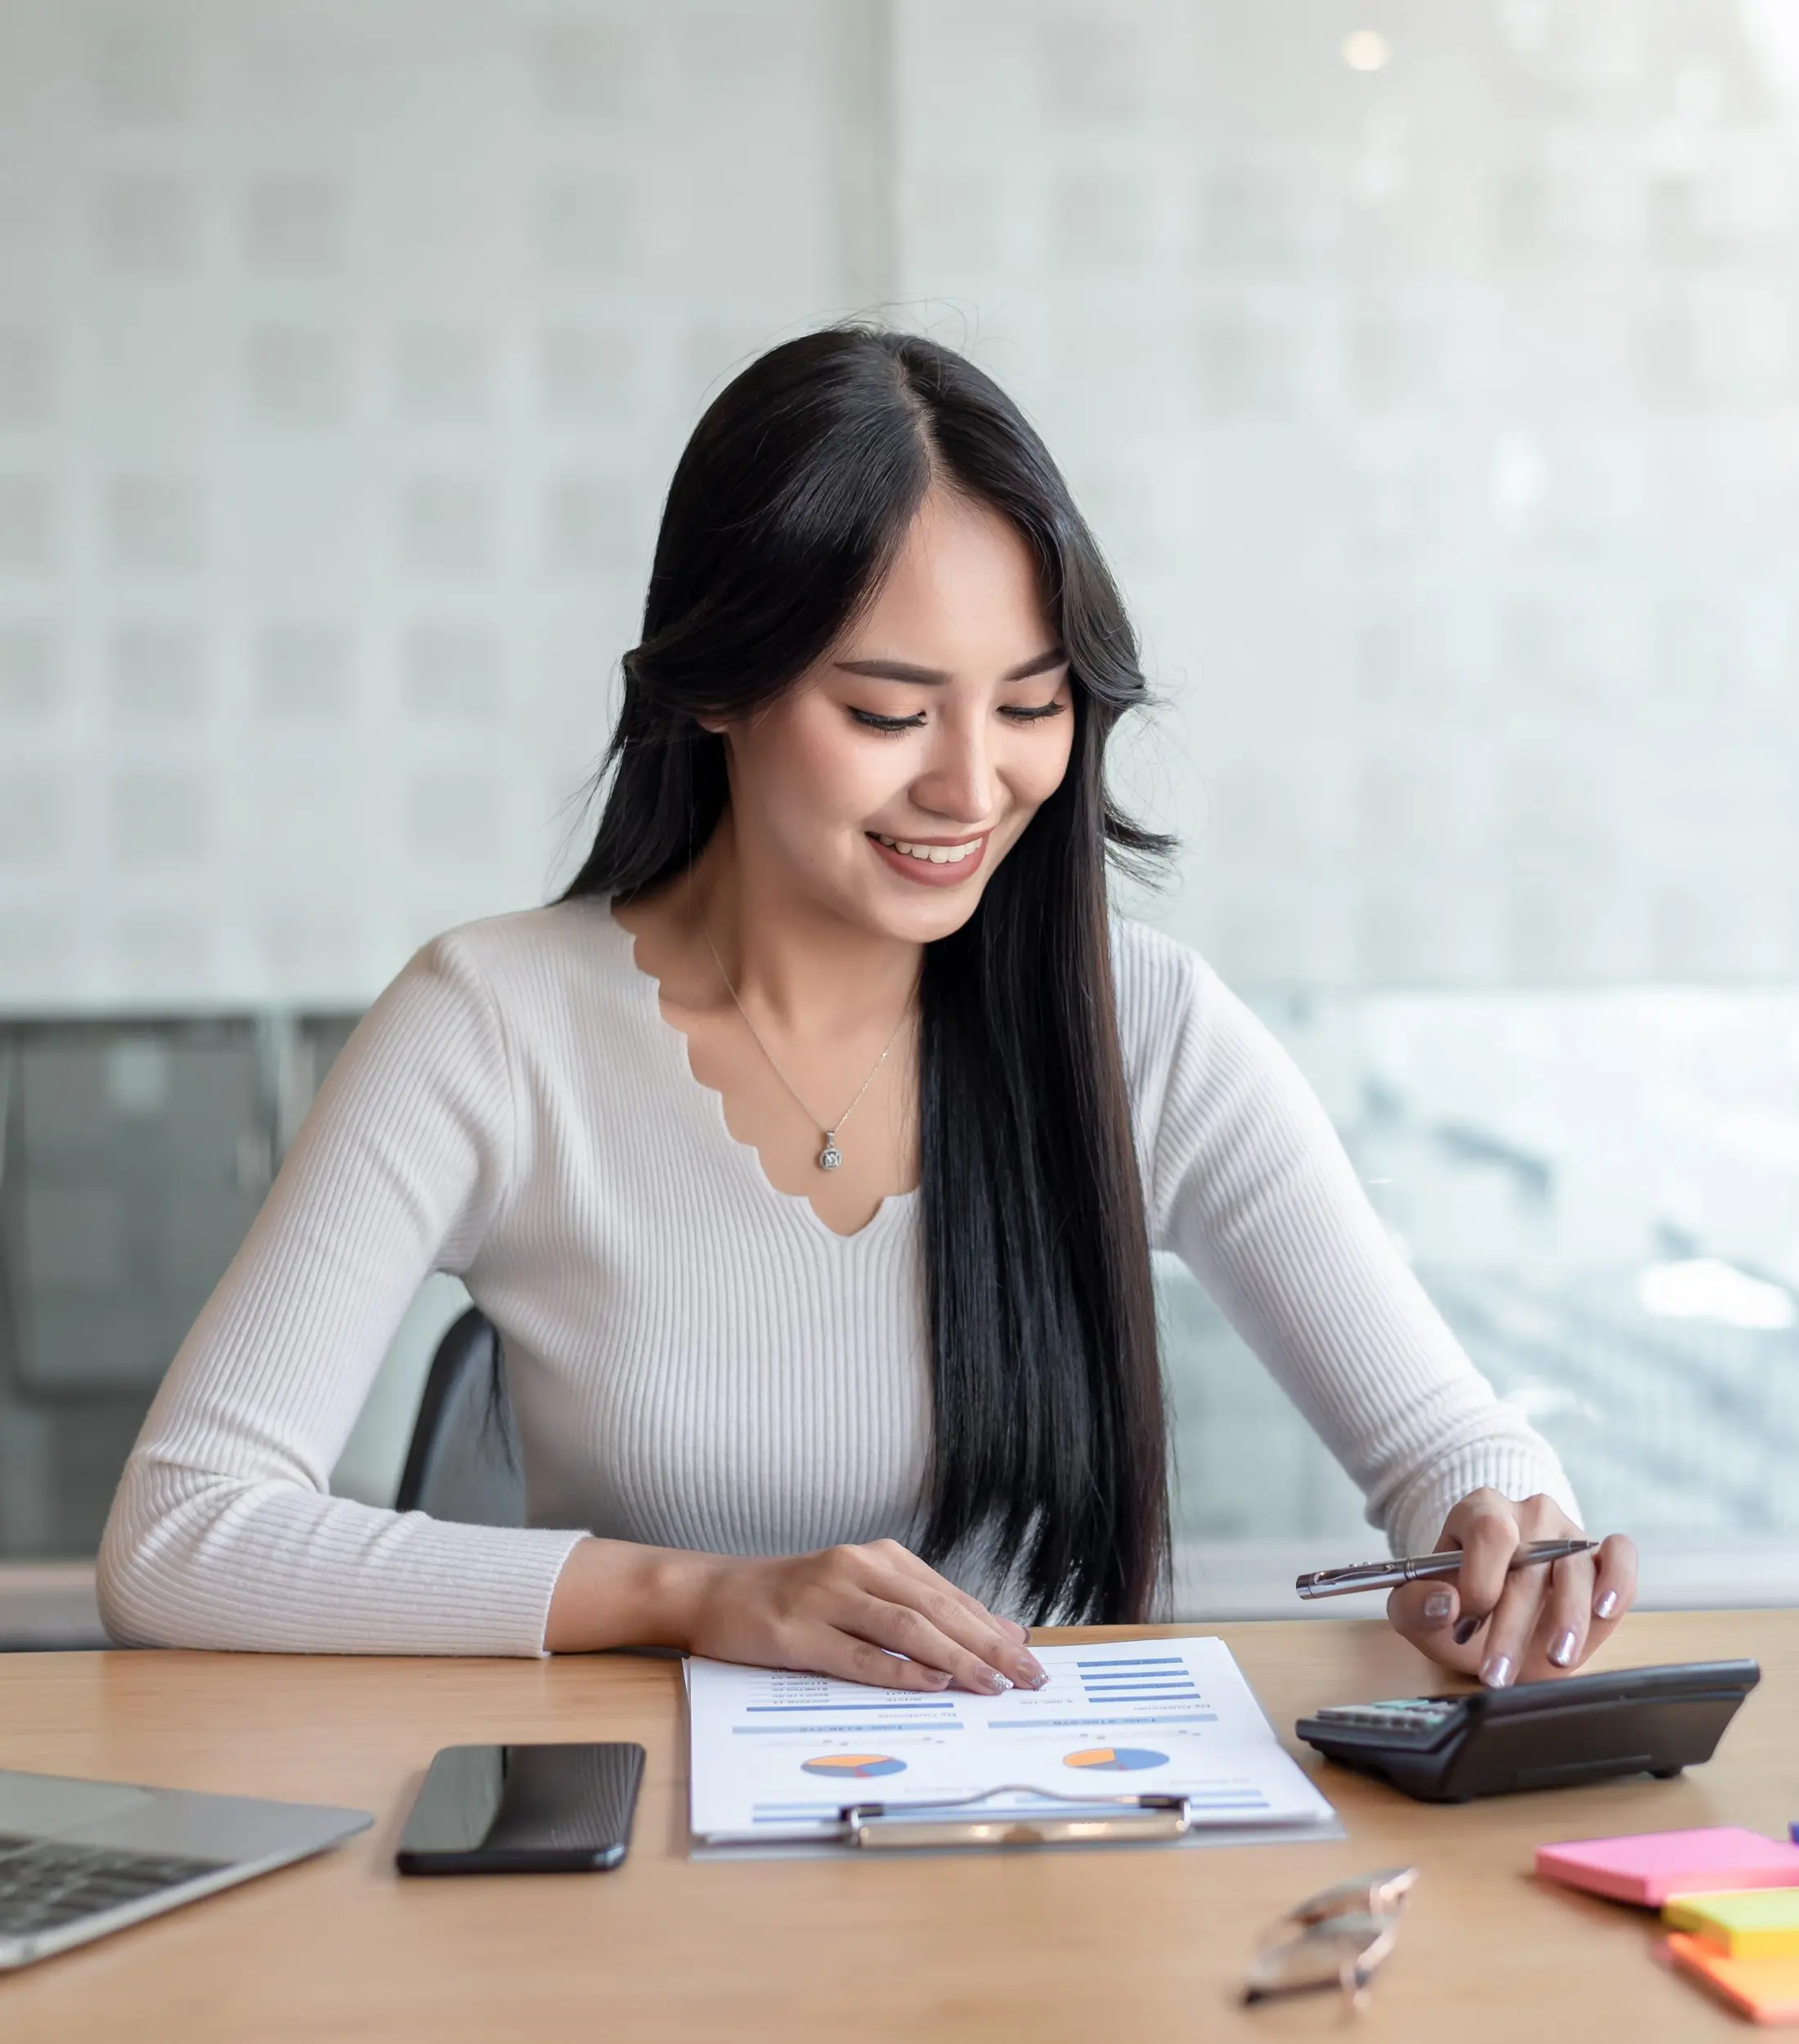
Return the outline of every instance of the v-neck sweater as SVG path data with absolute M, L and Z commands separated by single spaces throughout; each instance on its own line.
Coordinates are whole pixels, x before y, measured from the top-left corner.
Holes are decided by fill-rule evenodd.
M 859 1233 L 837 1235 L 802 1196 L 777 1191 L 702 1084 L 606 900 L 579 899 L 466 924 L 424 944 L 375 1001 L 332 1066 L 246 1239 L 173 1360 L 122 1477 L 99 1557 L 104 1620 L 121 1642 L 209 1648 L 538 1655 L 558 1574 L 583 1534 L 724 1554 L 782 1554 L 884 1537 L 914 1541 L 922 1524 L 931 1420 L 929 1338 L 916 1191 L 888 1197 Z M 1575 1503 L 1554 1453 L 1478 1373 L 1383 1228 L 1322 1106 L 1281 1044 L 1199 955 L 1141 924 L 1115 921 L 1116 1011 L 1152 1245 L 1181 1256 L 1367 1496 L 1369 1516 L 1401 1553 L 1432 1548 L 1450 1506 L 1476 1486 Z M 329 1479 L 402 1316 L 431 1271 L 455 1273 L 500 1334 L 523 1457 L 527 1524 L 510 1529 L 453 1523 L 331 1496 Z

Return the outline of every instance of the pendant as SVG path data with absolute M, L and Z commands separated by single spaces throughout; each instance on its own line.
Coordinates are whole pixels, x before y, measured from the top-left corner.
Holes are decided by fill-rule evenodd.
M 842 1155 L 836 1143 L 834 1131 L 827 1131 L 825 1145 L 817 1158 L 818 1167 L 823 1172 L 835 1172 L 842 1163 Z

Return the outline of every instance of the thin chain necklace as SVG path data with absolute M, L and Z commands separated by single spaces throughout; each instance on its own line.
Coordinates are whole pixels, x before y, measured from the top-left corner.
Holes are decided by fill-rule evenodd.
M 833 1172 L 840 1168 L 844 1159 L 837 1141 L 838 1132 L 862 1099 L 886 1060 L 910 1011 L 909 1000 L 878 1057 L 849 1105 L 831 1126 L 821 1127 L 824 1143 L 815 1160 L 821 1171 Z M 819 1120 L 777 1062 L 747 1011 L 715 945 L 708 926 L 702 917 L 702 932 L 721 977 L 747 1029 L 777 1077 L 812 1123 Z

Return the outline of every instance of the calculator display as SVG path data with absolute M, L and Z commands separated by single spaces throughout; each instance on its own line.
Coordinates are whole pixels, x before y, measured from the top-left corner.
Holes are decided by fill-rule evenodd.
M 1461 1709 L 1460 1700 L 1432 1697 L 1390 1700 L 1365 1704 L 1325 1706 L 1314 1714 L 1317 1720 L 1346 1728 L 1402 1733 L 1426 1733 L 1436 1732 Z

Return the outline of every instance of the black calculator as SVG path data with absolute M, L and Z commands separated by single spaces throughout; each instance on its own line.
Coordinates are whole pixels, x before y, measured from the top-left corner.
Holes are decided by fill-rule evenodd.
M 1462 1693 L 1324 1707 L 1297 1722 L 1296 1734 L 1335 1763 L 1378 1777 L 1420 1800 L 1461 1802 L 1488 1795 L 1582 1783 L 1640 1773 L 1667 1777 L 1710 1759 L 1723 1731 L 1761 1674 L 1752 1660 L 1637 1668 Z

